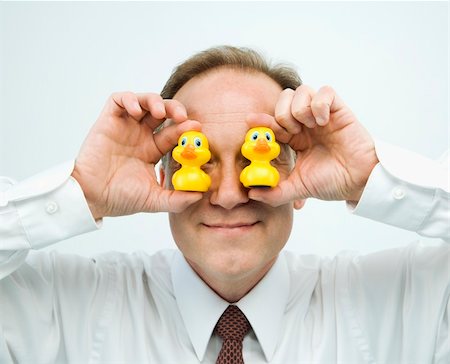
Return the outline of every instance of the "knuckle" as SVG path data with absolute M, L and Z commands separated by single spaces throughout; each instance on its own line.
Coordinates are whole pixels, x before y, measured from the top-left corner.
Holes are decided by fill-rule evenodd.
M 120 98 L 123 93 L 124 92 L 114 92 L 110 94 L 109 99 L 112 100 L 116 100 Z
M 301 85 L 300 85 L 296 88 L 295 93 L 299 93 L 303 91 L 304 91 L 306 86 L 303 84 Z
M 283 96 L 287 95 L 291 95 L 294 94 L 295 91 L 293 89 L 289 88 L 284 88 L 286 89 L 282 90 L 281 95 Z
M 313 90 L 310 86 L 303 84 L 299 86 L 298 86 L 295 91 L 297 93 L 306 93 L 310 94 L 314 91 Z
M 115 92 L 111 93 L 109 97 L 107 102 L 111 105 L 116 105 L 122 108 L 125 108 L 128 103 L 132 100 L 133 100 L 134 95 L 132 92 L 126 91 L 122 91 L 124 92 Z
M 120 93 L 120 96 L 124 98 L 130 99 L 136 96 L 135 95 L 133 92 L 130 91 L 127 91 Z
M 126 92 L 122 92 L 116 93 L 116 95 L 114 97 L 115 100 L 121 100 L 121 102 L 124 106 L 129 104 L 132 101 L 136 99 L 136 98 L 135 94 L 129 91 L 124 91 Z
M 155 93 L 145 93 L 147 94 L 143 95 L 145 99 L 147 99 L 149 103 L 163 102 L 163 101 L 160 95 Z
M 275 118 L 277 122 L 283 125 L 284 125 L 289 122 L 290 118 L 290 115 L 285 111 L 277 111 L 279 112 L 275 112 Z
M 177 100 L 173 99 L 163 99 L 163 101 L 165 104 L 172 105 L 177 105 L 181 103 Z
M 153 94 L 155 98 L 162 102 L 163 102 L 163 99 L 161 95 L 157 93 L 152 93 L 152 96 Z
M 313 100 L 311 103 L 311 108 L 314 109 L 325 109 L 329 107 L 329 106 L 326 102 L 319 100 Z
M 292 110 L 292 114 L 295 119 L 299 121 L 303 120 L 307 118 L 309 114 L 309 110 L 306 108 L 302 107 L 302 108 Z
M 335 90 L 329 85 L 325 85 L 321 87 L 320 91 L 326 93 L 335 93 Z
M 174 108 L 180 108 L 180 107 L 184 108 L 184 106 L 180 101 L 172 99 L 167 99 L 163 100 L 165 105 Z

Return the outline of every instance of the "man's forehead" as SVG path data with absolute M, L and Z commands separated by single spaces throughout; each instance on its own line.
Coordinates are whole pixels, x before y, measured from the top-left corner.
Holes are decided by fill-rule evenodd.
M 267 95 L 262 96 L 250 95 L 243 92 L 239 92 L 232 95 L 224 93 L 210 94 L 206 95 L 201 99 L 184 99 L 180 100 L 186 109 L 189 117 L 195 117 L 199 119 L 207 119 L 220 118 L 222 114 L 222 118 L 244 115 L 256 112 L 273 113 L 277 98 L 268 99 Z
M 246 119 L 250 112 L 249 111 L 245 112 L 240 111 L 232 112 L 234 111 L 226 112 L 204 112 L 192 111 L 188 110 L 188 118 L 192 120 L 196 120 L 204 124 L 225 124 L 242 123 L 246 121 Z
M 281 91 L 281 87 L 266 75 L 241 72 L 237 72 L 232 70 L 222 70 L 209 73 L 205 75 L 193 78 L 180 88 L 173 98 L 182 103 L 186 109 L 189 117 L 200 121 L 207 120 L 218 119 L 222 114 L 222 118 L 237 116 L 254 112 L 273 113 L 277 99 Z

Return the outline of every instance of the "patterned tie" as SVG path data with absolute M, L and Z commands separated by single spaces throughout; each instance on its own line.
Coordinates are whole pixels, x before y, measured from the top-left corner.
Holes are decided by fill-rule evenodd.
M 244 337 L 248 332 L 250 330 L 251 326 L 244 314 L 237 306 L 229 305 L 220 318 L 214 330 L 218 336 L 222 338 L 223 342 L 221 350 L 217 359 L 216 364 L 244 364 L 242 353 L 243 341 Z

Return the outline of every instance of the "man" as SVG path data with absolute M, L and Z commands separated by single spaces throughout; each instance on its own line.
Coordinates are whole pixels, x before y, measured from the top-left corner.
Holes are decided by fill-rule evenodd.
M 280 252 L 288 239 L 293 222 L 293 208 L 301 209 L 306 199 L 345 200 L 356 213 L 429 236 L 449 240 L 448 181 L 442 165 L 385 144 L 377 146 L 347 106 L 329 86 L 316 91 L 302 84 L 292 69 L 268 66 L 256 52 L 230 47 L 219 47 L 197 54 L 177 68 L 160 94 L 113 93 L 86 139 L 74 165 L 70 163 L 18 184 L 2 179 L 1 218 L 0 351 L 0 362 L 207 363 L 243 362 L 302 363 L 443 363 L 449 360 L 449 246 L 446 242 L 429 248 L 419 244 L 366 256 L 339 255 L 333 261 Z M 109 253 L 95 259 L 34 252 L 27 257 L 28 251 L 95 228 L 103 217 L 168 210 L 172 234 L 181 252 L 162 252 L 153 256 Z M 245 189 L 239 181 L 239 174 L 248 162 L 239 152 L 248 128 L 258 125 L 271 127 L 283 145 L 281 154 L 273 163 L 280 173 L 280 185 L 270 190 Z M 173 191 L 170 180 L 177 166 L 167 155 L 176 144 L 181 132 L 199 129 L 208 137 L 212 158 L 203 168 L 213 181 L 207 193 Z M 153 167 L 163 157 L 159 185 Z M 227 337 L 228 331 L 240 331 L 241 338 Z M 410 173 L 410 166 L 425 172 L 419 175 Z

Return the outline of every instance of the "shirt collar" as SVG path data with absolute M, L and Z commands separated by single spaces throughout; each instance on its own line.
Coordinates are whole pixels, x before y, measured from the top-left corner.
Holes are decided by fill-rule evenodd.
M 187 331 L 199 361 L 203 360 L 207 346 L 217 322 L 229 303 L 220 297 L 193 271 L 180 252 L 177 253 L 171 269 L 175 297 Z M 249 321 L 261 346 L 267 361 L 271 360 L 275 351 L 281 331 L 283 317 L 289 294 L 289 275 L 284 255 L 281 253 L 274 265 L 261 281 L 245 296 L 235 304 L 244 312 Z
M 288 302 L 290 286 L 289 274 L 284 254 L 282 252 L 273 266 L 261 281 L 245 296 L 239 301 L 236 304 L 246 316 L 250 323 L 261 346 L 267 361 L 272 359 L 280 337 L 283 321 L 283 317 Z

